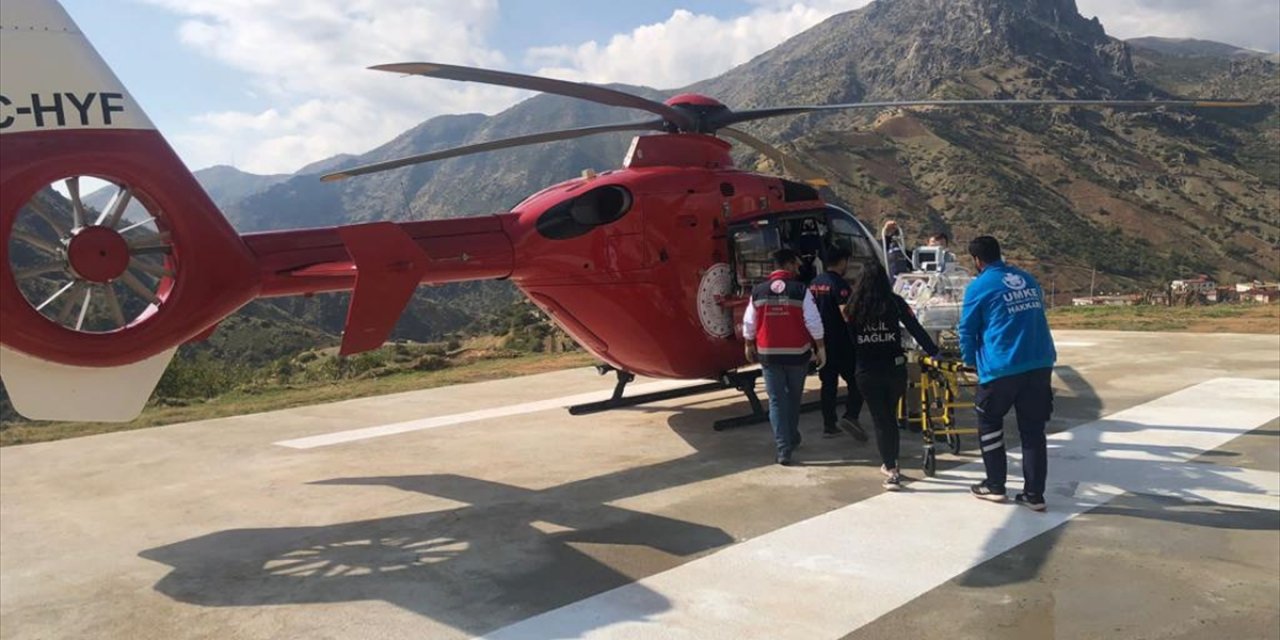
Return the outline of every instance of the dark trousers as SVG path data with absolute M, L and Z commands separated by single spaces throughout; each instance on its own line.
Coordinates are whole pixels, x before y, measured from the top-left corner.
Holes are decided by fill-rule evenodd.
M 870 370 L 858 371 L 855 377 L 857 386 L 861 393 L 874 424 L 877 446 L 885 468 L 892 469 L 897 468 L 899 451 L 899 432 L 897 424 L 897 406 L 905 391 L 907 379 L 906 368 L 899 366 L 881 370 Z
M 1011 408 L 1015 410 L 1023 456 L 1024 492 L 1034 495 L 1043 495 L 1047 476 L 1047 450 L 1045 428 L 1053 409 L 1053 395 L 1051 385 L 1052 368 L 1043 368 L 996 379 L 979 386 L 975 399 L 982 455 L 986 470 L 987 485 L 997 490 L 1004 490 L 1007 477 L 1007 459 L 1003 435 L 1004 418 Z
M 836 426 L 836 410 L 839 380 L 844 379 L 846 386 L 846 398 L 844 416 L 856 421 L 861 413 L 863 399 L 856 382 L 854 372 L 854 356 L 851 350 L 834 349 L 828 346 L 828 359 L 824 367 L 818 371 L 821 384 L 820 400 L 824 426 L 829 430 Z

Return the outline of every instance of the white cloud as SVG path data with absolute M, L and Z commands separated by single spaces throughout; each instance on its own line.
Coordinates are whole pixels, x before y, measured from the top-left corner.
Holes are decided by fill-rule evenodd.
M 186 18 L 178 31 L 183 43 L 248 74 L 254 90 L 275 106 L 257 113 L 235 112 L 207 113 L 193 118 L 192 129 L 173 135 L 173 142 L 188 164 L 196 168 L 234 160 L 240 168 L 255 172 L 287 172 L 336 153 L 365 151 L 436 114 L 499 110 L 521 98 L 523 93 L 498 87 L 395 76 L 365 69 L 372 64 L 424 60 L 501 68 L 507 64 L 502 54 L 487 44 L 487 32 L 499 15 L 496 0 L 201 0 L 149 0 Z
M 836 13 L 868 4 L 870 0 L 814 0 L 807 2 L 789 2 L 782 0 L 755 0 L 756 8 L 745 15 L 731 18 L 719 18 L 678 9 L 665 22 L 637 27 L 628 33 L 613 35 L 604 45 L 594 40 L 580 44 L 532 49 L 528 54 L 526 62 L 539 68 L 538 73 L 565 79 L 602 83 L 621 82 L 665 88 L 675 88 L 716 75 L 744 62 Z

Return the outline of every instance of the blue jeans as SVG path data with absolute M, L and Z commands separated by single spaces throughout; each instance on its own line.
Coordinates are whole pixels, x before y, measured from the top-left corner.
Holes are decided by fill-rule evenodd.
M 762 367 L 765 386 L 769 399 L 769 415 L 774 434 L 779 456 L 789 455 L 800 442 L 798 426 L 805 380 L 808 370 L 808 363 L 800 365 L 766 365 Z

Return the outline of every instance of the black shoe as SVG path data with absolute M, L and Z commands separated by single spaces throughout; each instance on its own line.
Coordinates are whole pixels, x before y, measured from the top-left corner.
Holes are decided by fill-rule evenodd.
M 971 486 L 971 492 L 976 498 L 994 502 L 1005 502 L 1007 499 L 1006 492 L 1002 489 L 993 489 L 984 481 Z
M 1014 499 L 1015 503 L 1029 508 L 1034 511 L 1041 512 L 1045 511 L 1047 507 L 1046 503 L 1042 495 L 1036 495 L 1025 493 L 1017 493 Z
M 854 439 L 858 442 L 868 442 L 868 436 L 865 430 L 856 419 L 852 419 L 848 417 L 845 417 L 840 420 L 840 427 Z
M 796 464 L 792 458 L 791 454 L 787 454 L 779 455 L 777 458 L 777 464 L 784 466 L 793 466 Z
M 833 425 L 825 426 L 822 432 L 822 437 L 825 439 L 829 439 L 837 437 L 841 434 L 841 431 Z

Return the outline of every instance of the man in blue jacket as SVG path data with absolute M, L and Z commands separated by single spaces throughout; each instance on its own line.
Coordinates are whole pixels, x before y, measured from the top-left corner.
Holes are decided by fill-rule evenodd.
M 1015 410 L 1023 454 L 1024 492 L 1015 495 L 1015 501 L 1036 511 L 1045 510 L 1044 492 L 1047 474 L 1046 424 L 1052 412 L 1051 375 L 1056 353 L 1044 309 L 1043 292 L 1036 280 L 1027 272 L 1003 263 L 998 240 L 984 235 L 970 242 L 969 250 L 979 274 L 966 289 L 959 333 L 963 361 L 978 370 L 979 386 L 975 399 L 978 418 L 981 450 L 987 478 L 970 489 L 977 498 L 1000 502 L 1006 500 L 1007 461 L 1003 438 L 1003 419 L 1011 408 Z

